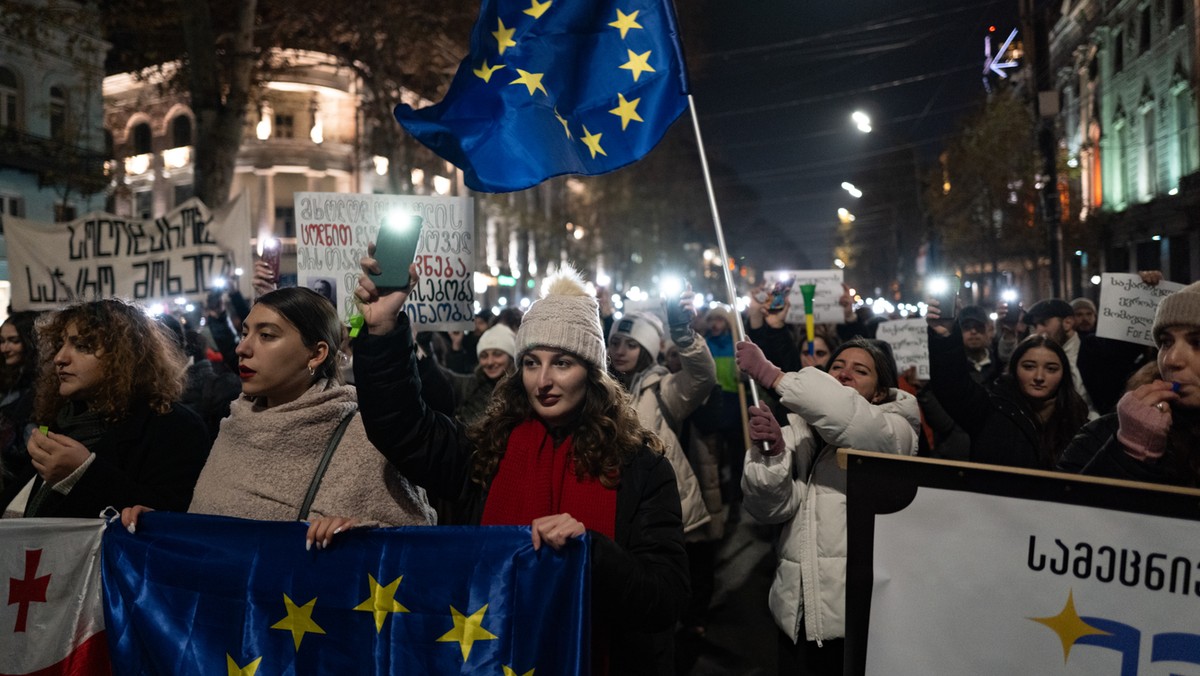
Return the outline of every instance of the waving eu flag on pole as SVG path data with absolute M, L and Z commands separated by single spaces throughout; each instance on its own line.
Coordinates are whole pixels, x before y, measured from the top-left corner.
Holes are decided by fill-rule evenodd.
M 467 185 L 479 191 L 502 192 L 528 188 L 550 177 L 569 173 L 595 175 L 621 168 L 648 153 L 687 106 L 688 85 L 671 0 L 483 0 L 479 18 L 472 32 L 469 56 L 463 61 L 443 102 L 416 111 L 403 103 L 394 110 L 397 119 L 411 135 L 464 171 Z

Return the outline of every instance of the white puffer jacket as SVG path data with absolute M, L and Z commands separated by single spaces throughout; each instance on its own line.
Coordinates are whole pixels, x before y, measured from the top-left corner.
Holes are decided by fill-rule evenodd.
M 711 518 L 704 502 L 700 486 L 676 434 L 668 420 L 680 425 L 703 403 L 716 384 L 715 364 L 705 341 L 697 337 L 690 345 L 679 350 L 681 370 L 671 374 L 663 365 L 652 366 L 635 377 L 630 386 L 633 402 L 642 426 L 656 433 L 666 446 L 666 456 L 674 469 L 681 500 L 684 531 L 690 532 L 709 522 Z M 661 410 L 666 406 L 667 415 Z
M 779 560 L 768 603 L 778 626 L 795 640 L 819 641 L 845 637 L 846 505 L 846 472 L 836 464 L 836 449 L 843 448 L 909 455 L 916 453 L 920 415 L 916 397 L 893 388 L 889 401 L 877 406 L 817 368 L 811 367 L 785 374 L 777 390 L 789 412 L 789 425 L 782 429 L 786 450 L 777 456 L 764 456 L 754 447 L 746 454 L 742 484 L 745 510 L 761 522 L 786 524 L 776 546 Z M 801 636 L 800 622 L 803 618 L 806 629 Z

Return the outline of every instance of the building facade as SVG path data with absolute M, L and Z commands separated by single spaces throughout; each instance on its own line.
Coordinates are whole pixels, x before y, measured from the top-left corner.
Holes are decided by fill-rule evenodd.
M 1086 291 L 1092 272 L 1160 269 L 1173 281 L 1188 282 L 1200 277 L 1200 136 L 1197 129 L 1197 0 L 1064 0 L 1050 35 L 1049 54 L 1061 105 L 1057 120 L 1064 193 L 1064 220 L 1077 224 L 1079 248 L 1068 259 L 1076 292 Z

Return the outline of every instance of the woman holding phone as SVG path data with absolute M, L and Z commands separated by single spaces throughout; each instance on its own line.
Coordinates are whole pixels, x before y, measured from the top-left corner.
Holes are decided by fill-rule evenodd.
M 678 494 L 674 474 L 657 437 L 641 426 L 625 392 L 606 370 L 606 348 L 596 301 L 570 268 L 549 280 L 543 297 L 532 304 L 517 333 L 518 374 L 499 382 L 485 416 L 470 427 L 428 408 L 421 398 L 408 316 L 401 310 L 408 290 L 381 293 L 370 275 L 380 272 L 375 258 L 364 258 L 357 295 L 363 302 L 367 331 L 355 339 L 355 372 L 364 424 L 372 441 L 396 468 L 431 494 L 470 505 L 474 524 L 530 526 L 533 549 L 572 547 L 572 540 L 591 533 L 593 621 L 593 666 L 595 673 L 673 673 L 671 635 L 688 590 L 688 572 Z

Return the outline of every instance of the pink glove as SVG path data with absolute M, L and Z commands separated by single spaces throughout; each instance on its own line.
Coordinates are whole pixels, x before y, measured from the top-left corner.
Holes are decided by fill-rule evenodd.
M 740 370 L 768 389 L 773 388 L 783 374 L 782 370 L 777 367 L 767 359 L 760 348 L 750 341 L 741 341 L 736 344 L 735 351 L 735 360 Z
M 749 432 L 751 440 L 764 456 L 776 456 L 784 450 L 784 446 L 781 427 L 765 402 L 760 402 L 758 407 L 748 407 L 749 421 Z M 767 443 L 769 450 L 763 450 L 763 442 Z
M 1119 424 L 1119 428 L 1116 434 L 1118 440 L 1126 447 L 1128 455 L 1140 461 L 1153 460 L 1162 457 L 1166 447 L 1168 434 L 1172 420 L 1171 409 L 1167 403 L 1158 404 L 1163 408 L 1157 408 L 1135 398 L 1132 392 L 1128 392 L 1120 399 L 1116 408 Z

